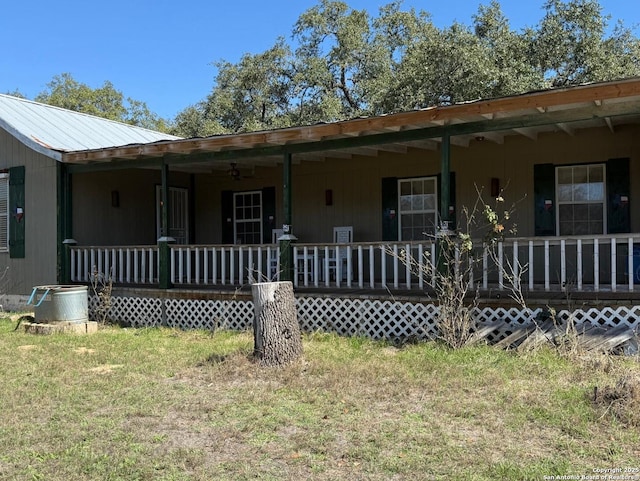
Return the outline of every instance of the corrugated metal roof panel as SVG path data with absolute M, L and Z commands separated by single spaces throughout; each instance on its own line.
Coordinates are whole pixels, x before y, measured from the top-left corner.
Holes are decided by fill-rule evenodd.
M 179 137 L 89 115 L 6 95 L 0 94 L 0 126 L 32 148 L 48 156 L 59 159 L 62 152 L 107 148 L 133 144 L 142 144 L 165 140 L 177 140 Z

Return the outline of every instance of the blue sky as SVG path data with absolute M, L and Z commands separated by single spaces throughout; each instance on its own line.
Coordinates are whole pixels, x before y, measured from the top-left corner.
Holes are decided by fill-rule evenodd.
M 4 51 L 0 58 L 0 94 L 18 89 L 30 99 L 42 91 L 54 75 L 69 71 L 76 80 L 95 88 L 108 79 L 126 96 L 146 102 L 150 109 L 163 117 L 171 119 L 182 109 L 203 99 L 211 90 L 216 71 L 212 63 L 222 59 L 235 62 L 245 53 L 259 53 L 272 46 L 278 36 L 288 37 L 299 15 L 316 4 L 316 0 L 240 0 L 230 1 L 194 0 L 111 0 L 107 1 L 67 0 L 24 0 L 3 2 L 0 18 L 0 40 Z M 469 25 L 481 2 L 486 4 L 490 0 L 404 0 L 404 6 L 429 11 L 437 26 L 448 26 L 455 20 Z M 501 0 L 501 5 L 513 28 L 536 25 L 542 16 L 544 0 Z M 640 23 L 640 3 L 635 0 L 600 0 L 604 12 L 632 27 Z M 345 0 L 353 9 L 367 9 L 376 16 L 378 8 L 392 0 Z

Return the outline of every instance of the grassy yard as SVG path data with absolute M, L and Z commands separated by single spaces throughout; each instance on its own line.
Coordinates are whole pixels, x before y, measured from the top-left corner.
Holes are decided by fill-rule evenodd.
M 602 392 L 615 384 L 624 372 L 640 376 L 640 363 L 627 359 L 567 359 L 547 350 L 521 355 L 481 346 L 453 351 L 433 342 L 398 348 L 364 339 L 315 334 L 304 337 L 305 360 L 282 369 L 261 368 L 250 361 L 253 339 L 248 333 L 106 328 L 91 336 L 36 336 L 13 330 L 15 319 L 0 319 L 0 479 L 21 480 L 395 480 L 543 480 L 545 476 L 594 475 L 594 469 L 640 468 L 640 427 L 620 421 L 616 404 L 593 403 L 595 386 Z

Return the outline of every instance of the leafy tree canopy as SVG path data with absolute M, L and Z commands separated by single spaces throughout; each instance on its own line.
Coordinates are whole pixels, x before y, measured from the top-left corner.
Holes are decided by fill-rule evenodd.
M 375 18 L 363 10 L 354 10 L 340 0 L 320 0 L 318 4 L 302 14 L 293 27 L 290 44 L 280 37 L 273 47 L 260 54 L 245 54 L 238 63 L 216 62 L 217 74 L 212 91 L 203 101 L 182 111 L 176 118 L 173 132 L 186 137 L 267 129 L 340 120 L 362 115 L 373 115 L 484 98 L 503 96 L 544 88 L 615 79 L 640 75 L 640 40 L 620 22 L 610 29 L 610 19 L 596 0 L 545 0 L 543 17 L 536 26 L 516 31 L 510 25 L 497 0 L 479 6 L 470 26 L 457 23 L 445 28 L 435 26 L 428 11 L 402 10 L 401 0 L 383 6 Z
M 24 99 L 28 98 L 18 89 L 14 89 L 13 91 L 6 91 L 5 94 L 8 95 L 19 98 Z
M 68 72 L 56 76 L 47 84 L 47 88 L 36 96 L 35 101 L 93 115 L 150 129 L 165 132 L 169 130 L 167 122 L 149 110 L 146 103 L 129 98 L 125 98 L 121 91 L 117 90 L 110 81 L 105 81 L 101 87 L 92 88 L 85 84 L 77 81 Z

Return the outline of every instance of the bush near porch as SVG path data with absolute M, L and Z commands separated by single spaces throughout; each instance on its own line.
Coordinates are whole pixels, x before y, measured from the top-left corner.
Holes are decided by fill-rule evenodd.
M 484 346 L 451 350 L 431 341 L 399 348 L 358 337 L 343 338 L 328 334 L 304 335 L 305 360 L 282 369 L 261 368 L 249 361 L 253 340 L 250 333 L 222 331 L 103 328 L 93 336 L 33 336 L 14 330 L 15 319 L 0 319 L 0 446 L 0 478 L 18 480 L 116 479 L 121 480 L 299 479 L 336 480 L 440 479 L 453 480 L 538 479 L 556 475 L 590 475 L 599 468 L 638 468 L 640 437 L 637 426 L 626 424 L 607 405 L 593 403 L 595 387 L 615 386 L 622 372 L 639 377 L 640 363 L 622 358 L 565 359 L 548 350 L 520 355 Z

